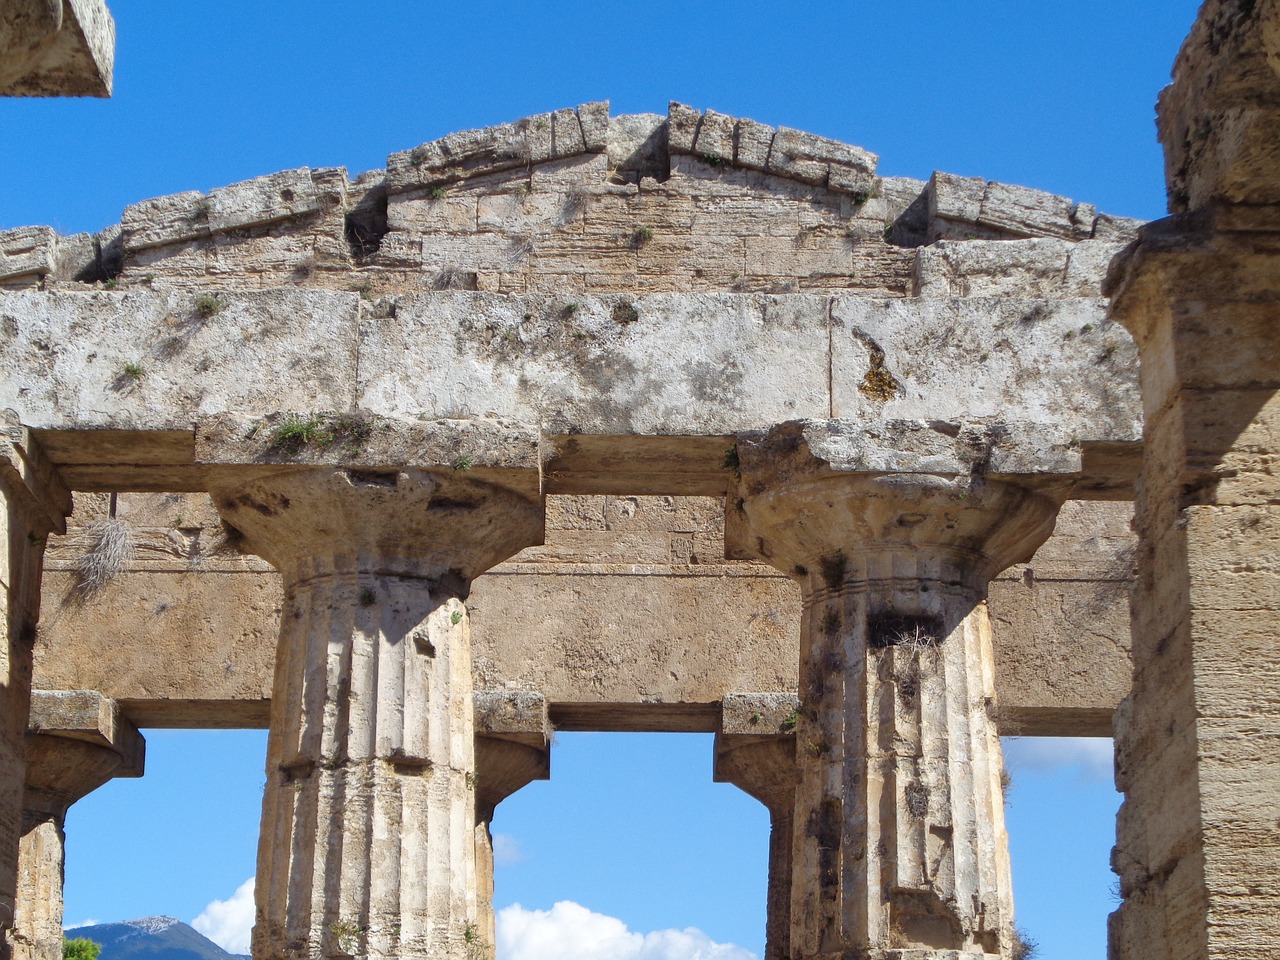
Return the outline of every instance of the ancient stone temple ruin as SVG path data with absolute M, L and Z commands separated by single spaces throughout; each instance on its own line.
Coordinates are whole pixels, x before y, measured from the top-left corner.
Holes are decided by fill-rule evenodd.
M 1273 420 L 1280 283 L 1280 3 L 1210 0 L 1160 103 L 1173 216 L 1145 226 L 1039 190 L 936 173 L 926 182 L 877 175 L 875 155 L 828 139 L 673 103 L 666 115 L 614 116 L 599 102 L 447 137 L 389 157 L 385 171 L 293 170 L 215 190 L 140 201 L 97 238 L 31 227 L 0 234 L 0 317 L 8 680 L 0 706 L 0 905 L 12 954 L 53 959 L 60 948 L 62 821 L 70 804 L 112 777 L 142 774 L 142 727 L 268 727 L 269 744 L 258 870 L 254 957 L 477 957 L 493 943 L 491 819 L 500 801 L 549 771 L 551 729 L 714 731 L 716 776 L 756 796 L 771 812 L 767 956 L 772 960 L 1010 958 L 1016 953 L 998 734 L 1116 736 L 1121 809 L 1113 861 L 1123 898 L 1109 929 L 1114 960 L 1272 957 L 1280 940 L 1280 774 L 1275 766 Z

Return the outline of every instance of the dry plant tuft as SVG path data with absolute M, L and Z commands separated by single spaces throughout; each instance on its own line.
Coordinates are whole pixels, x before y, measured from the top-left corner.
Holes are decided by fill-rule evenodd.
M 75 592 L 82 598 L 90 597 L 97 593 L 122 572 L 134 556 L 135 543 L 132 528 L 125 521 L 111 518 L 95 522 L 86 528 L 85 534 L 88 539 L 88 547 L 77 560 L 75 569 L 76 575 Z

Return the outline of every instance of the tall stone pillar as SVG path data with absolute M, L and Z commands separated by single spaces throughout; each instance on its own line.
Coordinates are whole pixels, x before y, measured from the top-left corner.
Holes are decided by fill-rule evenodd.
M 1112 316 L 1128 327 L 1138 345 L 1145 420 L 1143 465 L 1136 501 L 1137 577 L 1131 604 L 1133 685 L 1116 719 L 1117 787 L 1124 793 L 1112 862 L 1124 901 L 1109 922 L 1112 960 L 1251 960 L 1275 955 L 1280 936 L 1280 665 L 1277 654 L 1280 583 L 1276 546 L 1280 536 L 1280 322 L 1280 153 L 1280 3 L 1208 0 L 1177 60 L 1174 84 L 1160 96 L 1160 131 L 1166 155 L 1171 217 L 1148 225 L 1111 267 Z
M 792 859 L 796 772 L 794 729 L 798 720 L 798 704 L 794 696 L 783 694 L 733 694 L 723 698 L 721 722 L 715 741 L 714 781 L 732 783 L 765 805 L 770 814 L 770 835 L 764 960 L 790 960 Z
M 543 537 L 537 435 L 498 424 L 413 424 L 361 420 L 358 435 L 339 456 L 355 466 L 275 466 L 249 479 L 227 469 L 212 484 L 215 502 L 226 521 L 245 536 L 245 546 L 280 569 L 285 587 L 271 716 L 252 951 L 257 960 L 325 956 L 464 958 L 474 953 L 479 917 L 476 899 L 475 770 L 471 656 L 465 596 L 474 576 Z M 202 431 L 205 455 L 224 463 L 247 454 L 245 432 L 224 422 Z M 276 444 L 259 458 L 323 459 L 326 449 L 281 452 Z
M 33 646 L 38 618 L 41 577 L 46 536 L 66 531 L 64 519 L 71 509 L 71 496 L 28 433 L 11 416 L 0 413 L 0 554 L 0 601 L 3 605 L 0 641 L 0 934 L 12 928 L 16 901 L 19 846 L 23 822 L 22 806 L 25 775 L 25 737 L 29 712 Z
M 921 423 L 890 440 L 838 423 L 808 423 L 779 426 L 764 437 L 740 438 L 738 450 L 742 474 L 739 531 L 755 553 L 798 581 L 803 591 L 793 860 L 791 956 L 799 960 L 839 960 L 864 955 L 919 960 L 967 954 L 1009 958 L 1013 944 L 1012 897 L 1002 798 L 1002 762 L 996 723 L 991 631 L 985 604 L 986 584 L 1004 567 L 1029 557 L 1052 531 L 1058 500 L 1008 478 L 996 479 L 992 449 L 1002 431 L 956 439 Z M 917 450 L 922 430 L 926 447 L 941 441 L 948 454 Z
M 113 778 L 142 776 L 145 745 L 140 733 L 120 713 L 115 703 L 93 691 L 38 691 L 33 695 L 30 730 L 27 741 L 27 761 L 15 924 L 8 940 L 15 960 L 62 960 L 63 887 L 65 856 L 65 818 L 71 805 Z
M 478 918 L 474 943 L 478 955 L 493 957 L 496 944 L 496 916 L 493 903 L 495 861 L 491 826 L 497 805 L 534 780 L 545 780 L 550 778 L 550 727 L 545 699 L 541 695 L 525 692 L 484 691 L 476 693 L 476 760 L 475 764 L 477 879 Z

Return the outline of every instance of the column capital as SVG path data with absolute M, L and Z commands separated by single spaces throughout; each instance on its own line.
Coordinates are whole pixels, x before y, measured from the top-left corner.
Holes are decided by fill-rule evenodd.
M 713 781 L 733 783 L 766 806 L 774 817 L 790 818 L 793 813 L 796 779 L 795 754 L 795 734 L 800 706 L 800 699 L 793 693 L 744 693 L 727 695 L 723 700 L 720 726 L 715 735 Z
M 490 821 L 498 804 L 532 781 L 550 779 L 550 725 L 545 698 L 535 692 L 477 691 L 474 695 L 476 750 L 476 819 L 482 823 Z
M 1079 465 L 1079 452 L 1048 429 L 1026 424 L 963 425 L 900 420 L 869 428 L 842 421 L 804 421 L 780 425 L 763 434 L 739 436 L 737 448 L 740 467 L 739 496 L 726 515 L 726 554 L 762 559 L 814 590 L 870 581 L 931 580 L 981 589 L 1000 569 L 1029 558 L 1051 533 L 1060 504 Z
M 453 578 L 468 583 L 484 570 L 542 539 L 544 511 L 541 499 L 541 452 L 537 431 L 503 420 L 407 422 L 361 414 L 278 415 L 254 423 L 223 416 L 197 426 L 197 458 L 210 465 L 210 491 L 223 518 L 245 536 L 246 546 L 272 563 L 291 579 L 336 572 L 389 574 L 439 580 Z
M 33 691 L 27 743 L 26 786 L 23 805 L 28 816 L 41 815 L 61 818 L 71 805 L 111 779 L 119 777 L 141 777 L 144 769 L 145 741 L 133 724 L 123 717 L 114 701 L 94 691 Z

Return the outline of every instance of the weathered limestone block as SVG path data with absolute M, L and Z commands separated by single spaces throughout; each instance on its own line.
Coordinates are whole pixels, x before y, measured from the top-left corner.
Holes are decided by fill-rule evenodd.
M 18 896 L 14 929 L 8 935 L 8 948 L 18 960 L 61 960 L 63 937 L 63 879 L 65 856 L 65 817 L 70 806 L 114 777 L 141 777 L 143 770 L 145 743 L 135 727 L 122 717 L 116 703 L 92 691 L 35 691 L 32 700 L 23 811 L 23 834 L 20 847 Z
M 103 0 L 11 0 L 0 13 L 0 96 L 83 96 L 106 97 L 111 95 L 116 26 Z
M 928 238 L 930 242 L 940 239 L 1003 239 L 1037 237 L 1058 237 L 1069 240 L 1089 239 L 1096 236 L 1107 239 L 1130 239 L 1139 222 L 1108 216 L 1099 233 L 1098 228 L 1099 217 L 1095 208 L 1088 204 L 1078 204 L 1066 198 L 1035 189 L 935 172 L 929 183 L 929 217 Z
M 26 767 L 25 740 L 31 697 L 32 649 L 35 642 L 40 605 L 43 554 L 48 534 L 65 532 L 65 516 L 71 512 L 70 494 L 34 439 L 12 417 L 11 411 L 0 413 L 0 626 L 0 788 L 0 931 L 8 931 L 14 923 L 20 838 L 23 832 L 23 789 Z
M 1028 240 L 964 241 L 941 240 L 916 249 L 915 296 L 930 298 L 1001 296 L 1020 297 L 1094 297 L 1100 288 L 1110 261 L 1123 247 L 1123 243 L 1087 240 L 1077 241 L 1037 238 Z
M 1042 423 L 1060 436 L 1059 443 L 1101 437 L 1136 438 L 1141 430 L 1136 383 L 1130 376 L 1137 356 L 1131 341 L 1120 325 L 1107 322 L 1104 300 L 1078 299 L 1053 302 L 999 298 L 964 300 L 872 300 L 847 296 L 832 300 L 831 411 L 837 417 L 871 420 L 902 418 L 935 419 L 963 409 L 965 417 L 997 417 Z M 1053 368 L 1059 378 L 1051 389 L 1034 371 Z
M 801 703 L 791 694 L 732 694 L 724 698 L 720 725 L 715 742 L 714 780 L 734 784 L 767 806 L 770 815 L 769 872 L 767 899 L 765 960 L 788 960 L 791 956 L 791 913 L 796 777 L 795 732 Z
M 46 278 L 69 280 L 94 266 L 97 252 L 93 238 L 87 234 L 62 236 L 47 227 L 22 227 L 0 233 L 0 288 L 20 288 L 36 286 Z
M 302 168 L 270 175 L 216 189 L 209 193 L 207 217 L 210 231 L 217 232 L 241 229 L 292 218 L 301 218 L 342 207 L 346 201 L 347 172 L 341 168 L 313 170 Z
M 207 196 L 195 190 L 167 196 L 148 199 L 128 206 L 123 211 L 121 223 L 126 251 L 138 251 L 153 247 L 172 244 L 207 236 L 210 232 L 209 217 L 211 205 Z
M 792 424 L 740 439 L 742 525 L 751 550 L 799 582 L 804 595 L 796 750 L 797 766 L 791 956 L 811 960 L 873 950 L 888 957 L 1011 956 L 1013 945 L 1012 895 L 1003 814 L 991 630 L 984 601 L 987 584 L 1001 568 L 1030 556 L 1052 531 L 1060 494 L 989 477 L 980 471 L 942 468 L 938 451 L 924 449 L 917 464 L 886 473 L 884 465 L 911 454 L 900 441 L 876 455 L 869 435 L 845 434 L 859 457 L 839 456 L 838 425 Z M 955 463 L 972 455 L 972 448 L 960 439 L 949 458 Z M 1047 460 L 1038 473 L 1059 469 Z M 1010 443 L 996 434 L 993 446 Z
M 474 576 L 543 536 L 537 434 L 506 425 L 380 424 L 327 455 L 298 443 L 289 451 L 273 448 L 223 419 L 202 429 L 196 449 L 210 463 L 260 465 L 220 476 L 211 492 L 223 517 L 245 536 L 246 545 L 278 568 L 286 585 L 271 715 L 253 953 L 262 958 L 299 958 L 338 950 L 356 956 L 467 957 L 477 929 L 475 760 L 470 639 L 463 600 Z M 466 471 L 456 465 L 463 444 L 471 452 Z

